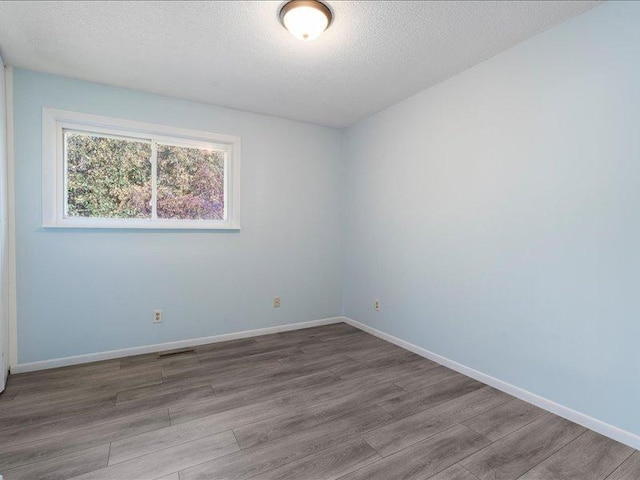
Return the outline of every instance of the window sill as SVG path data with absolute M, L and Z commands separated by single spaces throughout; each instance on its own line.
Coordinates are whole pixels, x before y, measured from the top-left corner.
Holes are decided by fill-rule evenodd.
M 116 229 L 159 230 L 200 230 L 223 231 L 240 231 L 240 225 L 232 224 L 228 222 L 202 221 L 193 220 L 183 221 L 170 220 L 164 221 L 158 220 L 152 221 L 148 220 L 108 220 L 102 221 L 94 219 L 70 219 L 54 223 L 43 224 L 41 228 L 48 229 Z

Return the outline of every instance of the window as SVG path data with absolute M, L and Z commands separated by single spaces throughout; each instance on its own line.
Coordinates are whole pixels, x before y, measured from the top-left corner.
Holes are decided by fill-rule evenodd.
M 192 131 L 64 111 L 43 109 L 43 226 L 48 227 L 101 228 L 171 228 L 194 229 L 240 229 L 240 138 L 205 132 Z

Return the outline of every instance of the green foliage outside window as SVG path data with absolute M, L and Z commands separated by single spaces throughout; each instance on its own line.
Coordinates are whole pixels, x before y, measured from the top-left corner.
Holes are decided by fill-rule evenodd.
M 158 218 L 193 219 L 224 219 L 224 152 L 216 150 L 209 151 L 201 149 L 180 147 L 158 144 L 158 189 L 157 212 Z
M 117 218 L 152 218 L 152 170 L 150 160 L 152 153 L 151 142 L 68 132 L 64 135 L 66 140 L 67 170 L 66 184 L 67 196 L 67 216 L 72 217 Z M 157 148 L 157 217 L 161 219 L 201 219 L 224 220 L 224 151 L 166 145 L 158 143 Z
M 67 215 L 71 217 L 130 218 L 151 218 L 151 165 L 149 161 L 151 154 L 151 144 L 147 142 L 134 141 L 71 133 L 66 133 L 67 161 Z

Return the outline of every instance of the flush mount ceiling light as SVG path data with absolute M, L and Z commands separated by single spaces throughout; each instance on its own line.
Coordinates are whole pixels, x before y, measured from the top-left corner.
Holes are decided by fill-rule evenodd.
M 315 0 L 291 0 L 282 6 L 279 13 L 280 20 L 284 27 L 295 37 L 305 41 L 310 41 L 316 39 L 323 31 L 327 29 L 332 20 L 332 14 L 329 8 L 322 2 Z

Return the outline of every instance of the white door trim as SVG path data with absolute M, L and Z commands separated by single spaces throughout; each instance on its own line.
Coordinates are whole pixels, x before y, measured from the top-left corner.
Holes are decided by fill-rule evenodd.
M 7 218 L 8 240 L 7 248 L 8 272 L 8 306 L 9 342 L 8 363 L 9 369 L 18 362 L 17 317 L 16 274 L 16 247 L 15 224 L 15 165 L 14 132 L 13 85 L 13 69 L 10 65 L 5 68 L 6 94 L 7 130 Z

